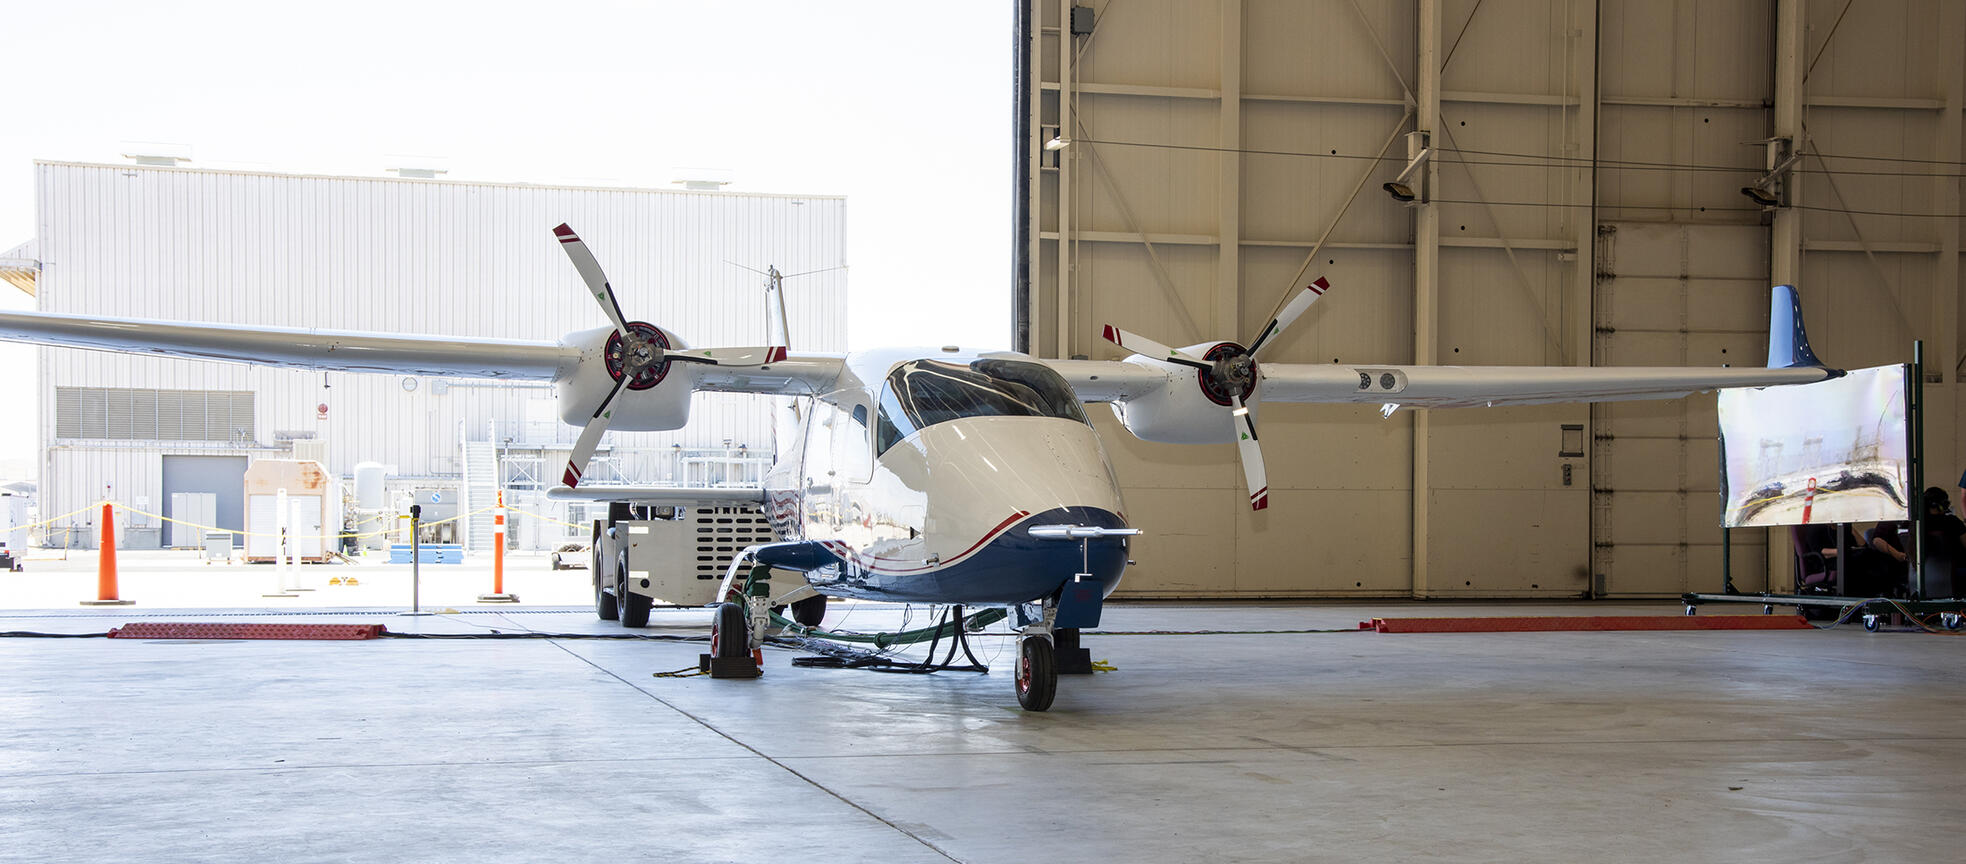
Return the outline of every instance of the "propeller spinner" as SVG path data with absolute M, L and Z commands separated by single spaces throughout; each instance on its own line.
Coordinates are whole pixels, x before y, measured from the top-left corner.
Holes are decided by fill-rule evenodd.
M 1236 429 L 1238 451 L 1252 510 L 1264 510 L 1269 505 L 1266 473 L 1254 421 L 1246 403 L 1253 395 L 1260 372 L 1257 360 L 1262 349 L 1274 343 L 1274 338 L 1298 319 L 1330 286 L 1321 276 L 1295 296 L 1260 332 L 1248 349 L 1234 342 L 1217 343 L 1199 357 L 1106 324 L 1103 338 L 1135 353 L 1197 370 L 1197 384 L 1205 397 L 1228 410 Z

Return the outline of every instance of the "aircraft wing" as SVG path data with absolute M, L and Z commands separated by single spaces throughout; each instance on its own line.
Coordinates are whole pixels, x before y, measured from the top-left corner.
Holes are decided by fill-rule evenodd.
M 314 370 L 466 377 L 517 380 L 551 380 L 573 369 L 580 359 L 579 350 L 552 342 L 448 337 L 260 327 L 31 312 L 0 312 L 0 339 L 97 350 L 279 366 Z
M 1361 403 L 1418 407 L 1461 407 L 1675 398 L 1720 388 L 1755 387 L 1809 383 L 1833 378 L 1842 373 L 1819 367 L 1775 368 L 1622 367 L 1388 366 L 1325 364 L 1263 364 L 1257 397 L 1266 402 Z
M 754 363 L 750 357 L 724 358 L 721 365 L 693 363 L 688 366 L 695 389 L 703 391 L 744 393 L 771 395 L 809 395 L 828 392 L 844 369 L 844 358 L 836 355 L 788 355 L 783 348 L 687 350 L 677 352 L 681 354 L 717 355 L 760 350 L 776 353 L 770 362 Z
M 1066 360 L 1044 358 L 1037 360 L 1060 374 L 1070 384 L 1082 402 L 1124 402 L 1156 390 L 1176 378 L 1186 379 L 1194 377 L 1192 372 L 1154 365 L 1123 361 Z
M 1841 373 L 1819 367 L 1784 368 L 1441 366 L 1264 363 L 1260 367 L 1261 381 L 1256 398 L 1265 402 L 1397 404 L 1408 407 L 1462 407 L 1679 398 L 1697 392 L 1736 387 L 1756 387 L 1808 383 L 1835 377 Z M 1061 374 L 1084 402 L 1124 402 L 1154 392 L 1173 381 L 1192 382 L 1196 372 L 1182 367 L 1126 361 L 1046 360 L 1042 361 Z
M 562 485 L 550 488 L 547 493 L 549 499 L 603 502 L 625 502 L 656 506 L 734 504 L 749 503 L 764 504 L 766 500 L 764 490 L 755 488 L 698 488 L 604 485 L 570 487 Z

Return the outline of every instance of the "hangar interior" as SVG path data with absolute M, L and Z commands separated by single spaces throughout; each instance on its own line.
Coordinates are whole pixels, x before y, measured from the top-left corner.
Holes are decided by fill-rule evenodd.
M 1230 0 L 1208 3 L 1038 0 L 1021 35 L 1019 340 L 1040 356 L 1123 358 L 1100 334 L 1107 323 L 1175 345 L 1251 338 L 1294 289 L 1322 274 L 1334 287 L 1278 344 L 1273 360 L 1310 363 L 1723 366 L 1763 362 L 1771 283 L 1798 285 L 1817 354 L 1842 369 L 1910 362 L 1913 340 L 1925 341 L 1927 483 L 1944 487 L 1962 466 L 1959 415 L 1962 6 L 1941 0 L 1725 2 Z M 1260 419 L 1269 466 L 1271 509 L 1242 507 L 1234 449 L 1142 443 L 1095 410 L 1135 519 L 1144 528 L 1126 596 L 1664 597 L 1722 584 L 1715 399 L 1705 393 L 1677 401 L 1436 410 L 1268 404 Z M 1731 539 L 1733 580 L 1742 590 L 1785 589 L 1791 578 L 1786 536 L 1737 529 Z M 1383 187 L 1396 179 L 1418 195 L 1402 203 Z M 1742 189 L 1753 186 L 1780 206 L 1762 206 Z
M 761 679 L 692 677 L 718 645 L 702 609 L 666 610 L 635 632 L 572 602 L 449 609 L 228 610 L 214 627 L 377 627 L 393 637 L 344 642 L 201 637 L 84 638 L 137 617 L 187 624 L 214 610 L 0 609 L 0 718 L 0 860 L 103 860 L 135 850 L 161 861 L 759 860 L 776 854 L 880 862 L 1425 860 L 1535 862 L 1955 860 L 1966 797 L 1966 672 L 1958 633 L 1868 632 L 1744 615 L 1792 630 L 1391 633 L 1367 623 L 1386 616 L 1686 618 L 1656 597 L 1719 584 L 1714 399 L 1455 411 L 1274 404 L 1262 412 L 1274 503 L 1251 513 L 1231 449 L 1140 443 L 1102 409 L 1092 411 L 1142 535 L 1121 596 L 1085 641 L 1100 670 L 1066 676 L 1055 711 L 1018 711 L 1018 630 L 976 634 L 984 673 L 884 674 L 792 662 L 776 645 Z M 1934 484 L 1958 467 L 1960 176 L 1966 4 L 1942 0 L 1015 0 L 1015 143 L 1004 162 L 1020 208 L 1014 295 L 1020 345 L 1041 356 L 1116 358 L 1100 327 L 1107 322 L 1175 344 L 1249 338 L 1289 291 L 1322 274 L 1333 289 L 1277 346 L 1295 363 L 1760 364 L 1772 282 L 1799 284 L 1818 352 L 1846 368 L 1905 361 L 1914 338 L 1928 346 L 1927 437 Z M 317 376 L 262 370 L 206 379 L 170 362 L 149 371 L 92 358 L 60 386 L 213 388 L 294 376 L 277 409 L 311 418 Z M 415 436 L 440 439 L 459 416 L 385 379 L 328 414 L 432 415 Z M 1786 564 L 1765 538 L 1736 531 L 1732 571 L 1744 589 L 1786 584 Z M 920 606 L 865 602 L 837 609 L 870 634 L 922 626 Z M 537 283 L 578 291 L 543 235 L 511 242 Z M 432 274 L 377 272 L 361 314 L 387 324 L 393 281 Z M 471 196 L 456 184 L 346 181 L 387 195 Z M 455 332 L 524 333 L 529 325 L 477 307 Z M 410 589 L 410 573 L 376 567 L 364 588 Z M 630 291 L 650 291 L 645 262 L 609 270 Z M 329 447 L 350 447 L 367 429 L 329 426 Z M 527 203 L 515 237 L 555 218 Z M 482 260 L 453 245 L 462 274 L 486 274 Z M 256 429 L 288 422 L 261 398 Z M 517 198 L 573 199 L 567 190 L 516 190 Z M 458 278 L 451 302 L 472 303 L 472 280 Z

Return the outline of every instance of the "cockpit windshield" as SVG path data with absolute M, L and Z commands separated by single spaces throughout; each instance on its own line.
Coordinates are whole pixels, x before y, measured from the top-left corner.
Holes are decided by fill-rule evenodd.
M 922 428 L 955 419 L 990 416 L 1027 416 L 1060 418 L 1090 424 L 1075 393 L 1063 378 L 1044 364 L 1011 359 L 985 358 L 965 364 L 934 360 L 917 360 L 900 365 L 890 373 L 883 387 L 879 406 L 877 454 Z

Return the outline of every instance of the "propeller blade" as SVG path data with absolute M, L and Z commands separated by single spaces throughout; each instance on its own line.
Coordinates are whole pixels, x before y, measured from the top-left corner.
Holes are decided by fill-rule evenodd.
M 554 229 L 554 233 L 578 272 L 616 330 L 624 335 L 628 333 L 628 324 L 600 265 L 586 245 L 567 224 L 563 223 Z
M 577 486 L 599 442 L 601 435 L 607 430 L 611 417 L 608 407 L 631 376 L 623 375 L 597 409 L 578 437 L 570 456 L 562 481 L 569 488 Z
M 1213 364 L 1201 360 L 1150 339 L 1120 329 L 1111 325 L 1104 325 L 1104 338 L 1116 345 L 1141 355 L 1202 369 L 1214 369 Z
M 1315 280 L 1288 303 L 1278 315 L 1267 324 L 1251 346 L 1250 353 L 1254 356 L 1267 344 L 1302 315 L 1329 288 L 1329 284 L 1322 276 Z
M 1238 394 L 1231 394 L 1233 405 L 1232 414 L 1238 425 L 1238 442 L 1240 461 L 1243 468 L 1252 510 L 1262 510 L 1268 507 L 1268 493 L 1266 472 L 1252 417 Z

